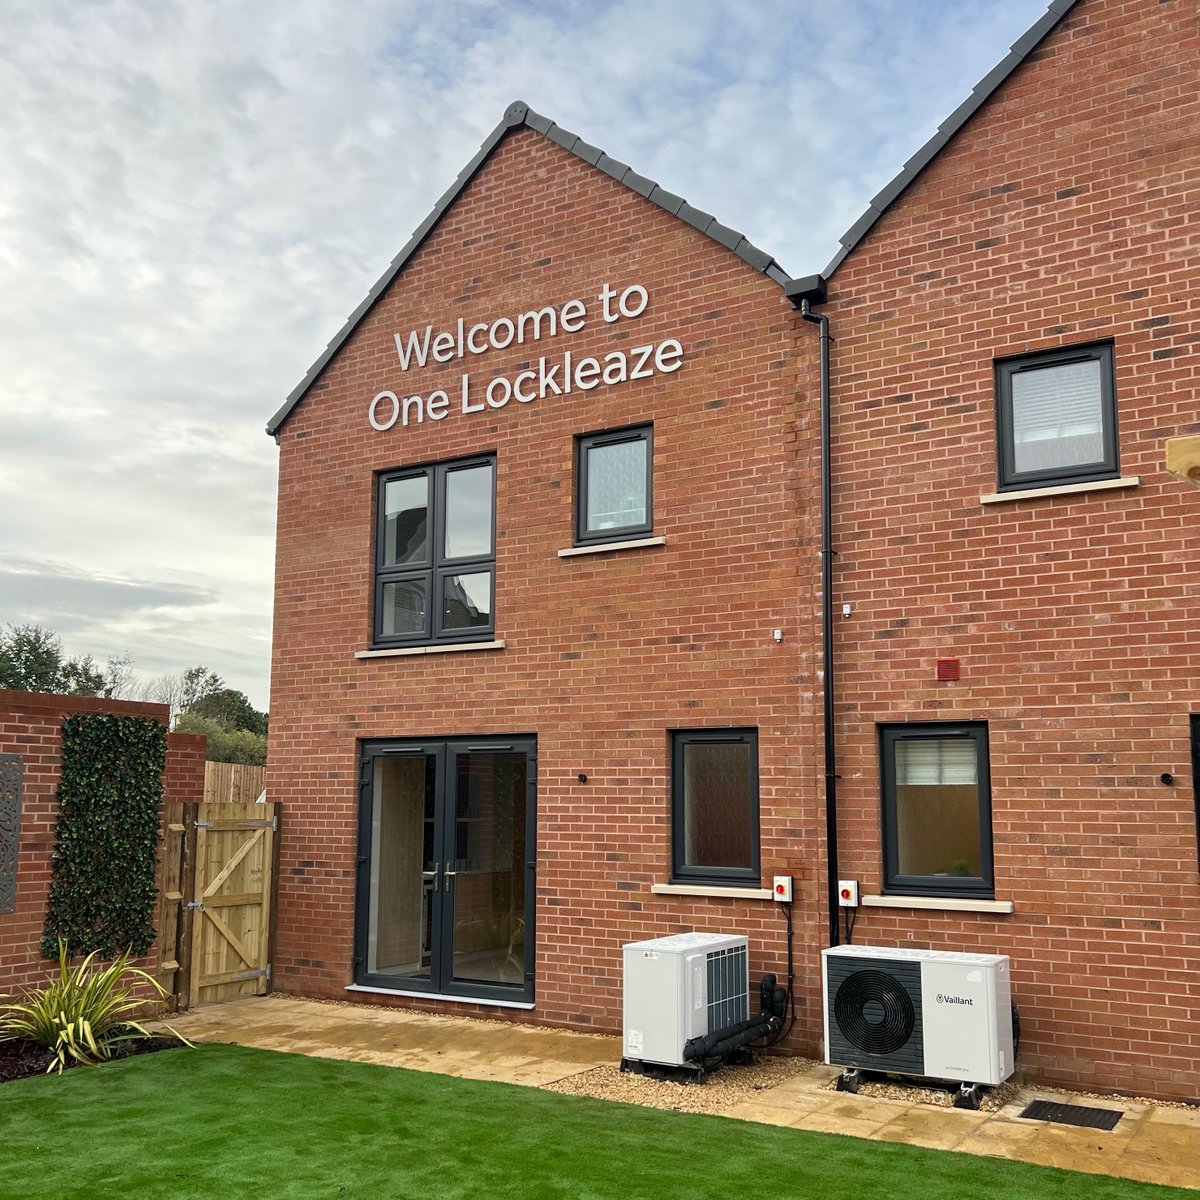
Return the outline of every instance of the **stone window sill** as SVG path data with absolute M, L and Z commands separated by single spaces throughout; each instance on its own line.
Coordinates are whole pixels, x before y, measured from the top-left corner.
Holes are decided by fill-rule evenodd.
M 860 900 L 861 907 L 977 912 L 999 914 L 1011 914 L 1015 909 L 1012 901 L 939 897 L 861 895 Z
M 663 536 L 652 537 L 583 545 L 568 548 L 557 551 L 558 557 L 562 558 L 603 553 L 636 548 L 665 545 L 667 539 Z
M 1002 492 L 981 495 L 979 502 L 984 505 L 1012 502 L 1039 498 L 1132 488 L 1140 486 L 1140 477 L 1122 477 L 1114 479 Z
M 773 894 L 771 888 L 733 887 L 724 887 L 704 885 L 674 884 L 653 884 L 650 889 L 653 894 L 664 895 L 695 896 L 728 899 L 772 899 Z
M 505 648 L 506 644 L 504 640 L 495 641 L 421 646 L 356 651 L 354 657 L 358 659 L 367 659 L 389 657 L 497 650 Z

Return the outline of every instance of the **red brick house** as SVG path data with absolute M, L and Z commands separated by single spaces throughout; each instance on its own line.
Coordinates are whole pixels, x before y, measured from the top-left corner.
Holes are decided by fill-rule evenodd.
M 1162 471 L 1164 439 L 1199 431 L 1194 380 L 1197 139 L 1196 31 L 1181 2 L 1058 1 L 876 201 L 823 275 L 794 279 L 737 233 L 517 103 L 268 426 L 281 445 L 270 791 L 289 808 L 281 852 L 276 985 L 290 991 L 611 1030 L 620 1026 L 622 942 L 694 929 L 748 934 L 753 972 L 786 970 L 788 943 L 771 878 L 795 877 L 796 1052 L 821 1051 L 821 948 L 845 936 L 834 895 L 839 877 L 861 882 L 855 942 L 1009 954 L 1024 1025 L 1021 1063 L 1045 1079 L 1175 1096 L 1192 1094 L 1200 1063 L 1196 814 L 1189 757 L 1197 717 L 1197 618 L 1191 583 L 1200 496 Z M 830 329 L 830 523 L 822 529 L 820 316 Z

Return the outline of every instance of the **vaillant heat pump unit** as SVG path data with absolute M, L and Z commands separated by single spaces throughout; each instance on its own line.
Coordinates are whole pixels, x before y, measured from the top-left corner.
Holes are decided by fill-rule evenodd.
M 916 1075 L 994 1087 L 1008 1078 L 1014 1070 L 1013 1017 L 1010 995 L 1009 960 L 1006 956 L 850 945 L 823 950 L 826 1063 L 847 1067 L 853 1080 L 859 1070 Z
M 749 1020 L 748 938 L 741 936 L 693 932 L 626 944 L 623 948 L 623 1068 L 638 1069 L 638 1063 L 681 1068 L 689 1062 L 684 1055 L 685 1042 Z

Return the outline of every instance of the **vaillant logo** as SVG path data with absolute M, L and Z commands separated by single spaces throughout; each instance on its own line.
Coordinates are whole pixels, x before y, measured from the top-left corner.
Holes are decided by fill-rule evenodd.
M 972 1006 L 974 1002 L 973 998 L 966 998 L 959 996 L 944 995 L 940 993 L 935 996 L 937 1004 L 959 1005 Z

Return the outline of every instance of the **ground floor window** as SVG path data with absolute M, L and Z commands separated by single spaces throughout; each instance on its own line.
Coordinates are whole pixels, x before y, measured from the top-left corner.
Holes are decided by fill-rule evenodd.
M 672 734 L 672 877 L 675 882 L 735 886 L 758 886 L 760 880 L 757 730 L 680 730 Z
M 359 870 L 355 968 L 357 984 L 476 998 L 532 999 L 535 814 L 535 743 L 531 737 L 371 742 L 364 746 L 359 839 Z
M 881 725 L 880 738 L 883 813 L 884 891 L 889 894 L 994 897 L 990 788 L 987 727 L 982 723 Z

